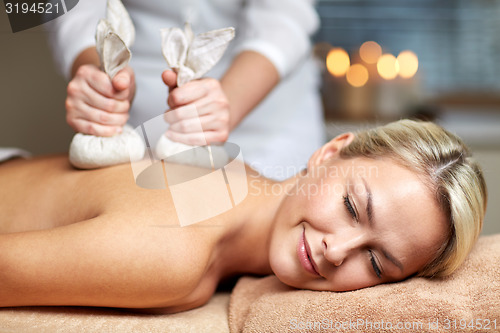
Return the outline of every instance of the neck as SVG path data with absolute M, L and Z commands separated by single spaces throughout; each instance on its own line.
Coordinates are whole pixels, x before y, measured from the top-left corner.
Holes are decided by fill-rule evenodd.
M 273 273 L 270 266 L 269 257 L 270 241 L 272 236 L 275 216 L 283 200 L 287 194 L 286 190 L 291 188 L 297 180 L 298 175 L 281 182 L 277 182 L 250 174 L 248 178 L 249 191 L 246 199 L 232 211 L 229 230 L 218 245 L 217 260 L 221 265 L 218 271 L 221 278 L 242 274 L 268 275 Z

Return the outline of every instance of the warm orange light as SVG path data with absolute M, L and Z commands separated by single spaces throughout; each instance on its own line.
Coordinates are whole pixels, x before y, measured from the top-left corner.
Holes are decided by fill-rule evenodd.
M 363 61 L 368 64 L 376 64 L 379 58 L 382 54 L 382 49 L 380 45 L 373 41 L 367 41 L 361 45 L 360 50 L 359 49 L 360 56 Z
M 418 58 L 414 52 L 407 50 L 400 52 L 397 58 L 397 61 L 399 65 L 399 75 L 403 78 L 409 78 L 413 77 L 416 73 L 418 69 Z
M 367 68 L 361 64 L 355 64 L 351 66 L 347 72 L 346 77 L 348 83 L 355 87 L 361 87 L 365 85 L 367 83 L 369 76 Z
M 399 71 L 399 65 L 395 57 L 391 54 L 383 54 L 379 59 L 377 63 L 377 69 L 380 76 L 385 79 L 388 80 L 394 79 L 397 75 Z
M 328 54 L 326 60 L 326 65 L 329 72 L 336 77 L 340 77 L 346 74 L 347 70 L 349 69 L 350 63 L 350 59 L 348 53 L 344 49 L 340 48 L 333 48 Z

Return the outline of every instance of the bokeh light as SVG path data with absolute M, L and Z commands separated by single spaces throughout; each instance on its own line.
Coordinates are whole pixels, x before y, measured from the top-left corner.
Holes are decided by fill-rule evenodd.
M 373 64 L 377 63 L 378 60 L 382 54 L 382 50 L 381 46 L 377 43 L 373 41 L 367 41 L 361 45 L 359 52 L 361 58 L 365 63 L 369 64 Z
M 399 65 L 397 60 L 395 56 L 391 54 L 383 54 L 379 59 L 377 63 L 377 70 L 380 76 L 385 79 L 388 80 L 394 79 L 398 75 L 399 69 Z
M 346 78 L 348 83 L 354 87 L 360 87 L 364 86 L 367 82 L 369 78 L 369 74 L 367 68 L 361 64 L 353 64 L 349 69 L 346 74 Z
M 340 77 L 346 74 L 347 70 L 349 69 L 350 63 L 350 59 L 348 53 L 344 49 L 340 48 L 333 48 L 328 54 L 326 60 L 326 65 L 328 70 L 333 76 Z
M 403 78 L 407 79 L 413 77 L 416 73 L 418 69 L 418 59 L 417 55 L 413 52 L 408 50 L 405 50 L 400 53 L 397 58 L 397 61 L 399 65 L 399 75 Z

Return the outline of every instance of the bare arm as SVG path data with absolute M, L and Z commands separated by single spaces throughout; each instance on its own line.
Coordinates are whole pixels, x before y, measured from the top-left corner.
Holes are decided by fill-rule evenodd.
M 183 303 L 198 283 L 205 268 L 192 258 L 203 259 L 203 254 L 179 250 L 180 246 L 189 236 L 179 228 L 158 229 L 144 224 L 144 216 L 135 216 L 134 221 L 125 221 L 126 217 L 122 215 L 105 215 L 82 222 L 49 230 L 0 235 L 0 306 L 51 305 L 72 305 L 141 308 L 175 306 Z
M 221 80 L 221 85 L 229 101 L 231 115 L 230 120 L 230 126 L 231 130 L 235 128 L 247 114 L 255 108 L 272 90 L 279 82 L 280 78 L 277 70 L 271 62 L 264 56 L 256 52 L 250 51 L 244 51 L 236 57 L 231 66 Z
M 86 49 L 79 54 L 73 63 L 71 70 L 71 77 L 74 77 L 79 67 L 86 64 L 93 65 L 99 68 L 101 66 L 99 57 L 95 47 L 94 46 Z

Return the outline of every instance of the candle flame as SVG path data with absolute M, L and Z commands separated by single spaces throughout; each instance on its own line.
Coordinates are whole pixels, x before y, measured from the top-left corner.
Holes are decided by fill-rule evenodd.
M 360 87 L 364 86 L 367 82 L 369 78 L 369 74 L 367 68 L 361 64 L 355 64 L 351 66 L 347 72 L 346 78 L 348 83 L 350 84 L 354 87 Z
M 340 77 L 346 74 L 346 73 L 349 68 L 350 64 L 350 59 L 348 53 L 344 49 L 340 48 L 333 48 L 328 54 L 326 60 L 326 65 L 328 70 L 333 76 Z
M 399 65 L 399 75 L 403 78 L 407 79 L 413 77 L 416 73 L 418 69 L 419 64 L 417 55 L 413 52 L 409 50 L 405 50 L 400 53 L 397 58 L 397 61 Z
M 377 70 L 380 76 L 385 79 L 387 80 L 391 80 L 395 78 L 398 74 L 399 70 L 399 65 L 395 56 L 391 54 L 387 53 L 387 54 L 382 55 L 379 59 L 377 63 Z
M 359 49 L 360 56 L 363 61 L 368 64 L 373 64 L 377 63 L 378 60 L 382 54 L 382 50 L 381 46 L 377 43 L 373 41 L 367 41 L 361 45 L 360 50 Z

